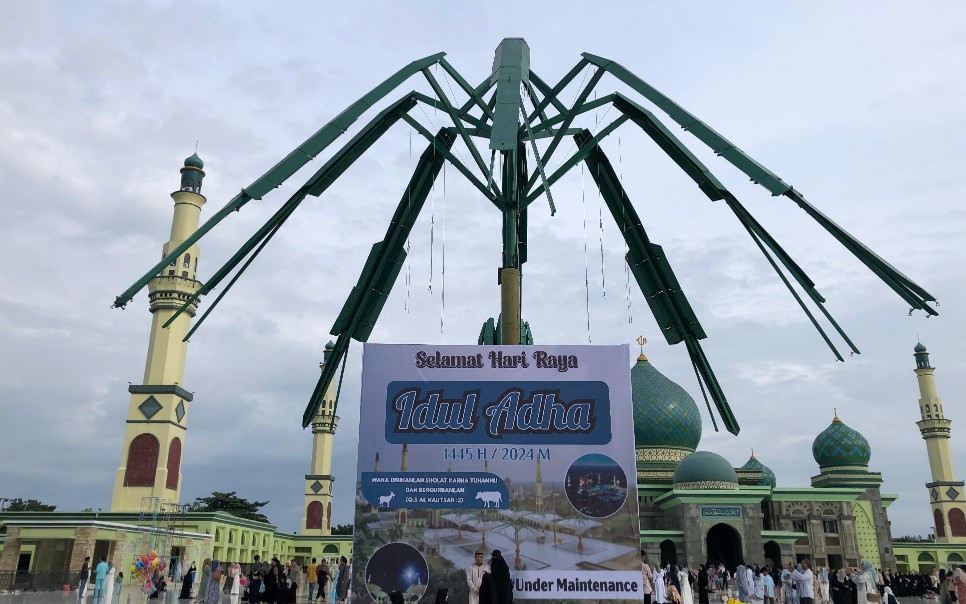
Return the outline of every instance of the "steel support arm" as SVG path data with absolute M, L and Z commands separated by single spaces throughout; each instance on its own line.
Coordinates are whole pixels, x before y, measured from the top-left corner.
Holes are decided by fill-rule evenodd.
M 338 336 L 335 347 L 330 353 L 318 382 L 303 416 L 303 427 L 308 426 L 318 411 L 325 393 L 348 348 L 350 338 L 363 342 L 367 341 L 403 264 L 405 258 L 404 243 L 430 192 L 446 157 L 438 151 L 437 145 L 448 150 L 454 143 L 456 136 L 449 128 L 443 128 L 421 156 L 416 168 L 391 220 L 384 239 L 373 246 L 356 286 L 352 290 L 330 332 Z
M 362 114 L 410 77 L 443 58 L 446 53 L 437 53 L 411 63 L 399 70 L 356 101 L 305 141 L 268 171 L 245 188 L 225 206 L 130 287 L 115 299 L 113 307 L 122 308 L 172 261 L 193 245 L 231 212 L 238 210 L 250 201 L 260 199 L 268 192 L 277 187 L 319 154 L 346 131 Z
M 372 120 L 341 149 L 328 160 L 310 179 L 291 196 L 266 224 L 253 234 L 231 258 L 180 307 L 162 327 L 167 327 L 183 312 L 200 297 L 215 289 L 228 274 L 247 256 L 258 246 L 251 258 L 246 262 L 239 273 L 244 272 L 264 246 L 263 240 L 273 234 L 308 195 L 319 196 L 404 115 L 416 105 L 415 92 L 410 92 L 381 112 Z M 208 310 L 190 332 L 186 334 L 185 341 L 195 331 L 211 309 Z M 237 276 L 231 280 L 225 291 L 229 289 L 237 280 Z M 217 305 L 226 292 L 222 292 L 213 305 Z
M 670 266 L 662 247 L 651 242 L 635 209 L 626 194 L 613 167 L 599 146 L 595 145 L 584 160 L 628 246 L 627 261 L 657 322 L 669 344 L 685 343 L 702 388 L 707 388 L 727 429 L 736 435 L 740 429 L 736 420 L 699 343 L 706 335 Z M 589 130 L 574 138 L 582 148 L 593 139 Z M 712 413 L 712 422 L 717 426 Z
M 936 301 L 934 297 L 806 201 L 801 194 L 775 174 L 757 162 L 730 141 L 709 127 L 692 114 L 662 93 L 616 62 L 584 52 L 584 59 L 613 75 L 659 107 L 684 129 L 688 131 L 748 176 L 754 182 L 766 188 L 774 195 L 783 195 L 792 200 L 880 278 L 914 309 L 920 309 L 931 315 L 939 314 L 927 303 Z
M 724 186 L 704 164 L 699 160 L 650 112 L 622 95 L 616 94 L 613 104 L 644 131 L 698 186 L 712 201 L 724 200 L 755 242 L 838 360 L 844 359 L 774 260 L 773 253 L 817 306 L 854 353 L 860 352 L 823 305 L 825 300 L 815 288 L 814 283 L 784 249 Z

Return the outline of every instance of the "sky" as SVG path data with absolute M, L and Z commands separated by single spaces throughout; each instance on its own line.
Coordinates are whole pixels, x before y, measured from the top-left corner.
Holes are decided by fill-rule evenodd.
M 150 320 L 144 291 L 124 311 L 109 308 L 117 296 L 154 264 L 168 235 L 179 168 L 196 147 L 205 164 L 205 219 L 366 91 L 405 64 L 440 51 L 472 83 L 487 77 L 500 39 L 523 36 L 530 44 L 532 69 L 548 81 L 560 79 L 586 51 L 616 60 L 699 117 L 800 191 L 819 208 L 939 299 L 938 318 L 909 312 L 906 304 L 786 198 L 774 198 L 678 127 L 672 128 L 796 258 L 828 300 L 828 307 L 863 353 L 838 363 L 725 206 L 712 203 L 640 132 L 627 124 L 603 143 L 653 240 L 662 245 L 708 336 L 702 343 L 740 424 L 741 434 L 714 433 L 705 414 L 702 444 L 740 467 L 752 451 L 777 474 L 779 486 L 806 486 L 818 469 L 809 447 L 835 414 L 869 438 L 872 469 L 883 473 L 883 491 L 900 496 L 889 510 L 894 536 L 931 532 L 925 448 L 914 422 L 919 419 L 912 350 L 918 339 L 928 346 L 947 416 L 953 420 L 952 451 L 959 478 L 966 476 L 966 410 L 959 399 L 966 386 L 966 298 L 962 159 L 966 153 L 966 7 L 941 2 L 675 3 L 639 2 L 465 3 L 37 2 L 7 5 L 0 27 L 0 181 L 4 185 L 0 267 L 0 497 L 37 498 L 65 510 L 109 508 L 129 400 L 127 384 L 141 382 Z M 298 530 L 312 442 L 300 423 L 329 331 L 373 243 L 380 240 L 425 142 L 398 124 L 320 198 L 309 198 L 191 340 L 184 387 L 195 394 L 184 452 L 182 503 L 218 490 L 269 502 L 263 511 L 284 531 Z M 525 265 L 523 314 L 539 344 L 630 343 L 643 334 L 651 363 L 700 399 L 685 348 L 667 345 L 623 265 L 623 244 L 587 175 L 574 171 L 553 190 L 558 213 L 552 218 L 544 198 L 530 207 L 530 261 Z M 408 261 L 371 337 L 371 342 L 475 343 L 482 322 L 499 312 L 500 216 L 451 166 L 413 231 Z M 284 186 L 232 215 L 201 241 L 200 278 L 211 275 L 334 150 L 334 146 Z M 344 377 L 334 455 L 336 523 L 351 522 L 362 347 L 354 345 Z M 424 80 L 413 77 L 351 129 L 350 134 L 408 89 L 430 91 Z M 432 130 L 448 121 L 442 112 L 414 109 L 412 115 Z M 602 107 L 578 123 L 596 131 L 616 116 Z M 627 91 L 606 75 L 597 92 Z

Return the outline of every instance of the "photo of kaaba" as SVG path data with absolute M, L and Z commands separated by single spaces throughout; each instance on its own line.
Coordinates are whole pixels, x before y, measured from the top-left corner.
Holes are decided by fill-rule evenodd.
M 380 547 L 372 554 L 365 569 L 366 587 L 371 597 L 377 602 L 388 601 L 388 593 L 400 592 L 406 602 L 417 602 L 424 595 L 428 581 L 429 568 L 426 560 L 418 549 L 409 544 L 401 542 L 391 542 Z
M 570 502 L 578 512 L 587 516 L 598 518 L 608 517 L 619 510 L 627 499 L 627 480 L 625 472 L 613 458 L 602 454 L 592 453 L 583 455 L 573 462 L 566 474 L 565 491 Z

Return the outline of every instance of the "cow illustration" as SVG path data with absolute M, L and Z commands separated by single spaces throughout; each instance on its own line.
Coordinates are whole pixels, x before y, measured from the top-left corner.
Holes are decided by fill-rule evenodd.
M 485 508 L 489 507 L 490 502 L 496 508 L 500 507 L 502 500 L 502 494 L 498 491 L 482 491 L 477 493 L 475 499 L 482 500 Z
M 378 507 L 382 508 L 383 507 L 389 508 L 391 500 L 395 496 L 393 491 L 389 495 L 383 496 L 378 496 L 379 502 Z

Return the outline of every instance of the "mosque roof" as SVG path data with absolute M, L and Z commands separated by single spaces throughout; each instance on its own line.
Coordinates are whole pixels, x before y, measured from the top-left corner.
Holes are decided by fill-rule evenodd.
M 752 452 L 752 454 L 748 461 L 739 469 L 743 470 L 760 472 L 762 476 L 761 480 L 755 486 L 765 486 L 776 487 L 776 477 L 773 471 L 758 460 L 756 456 Z
M 693 398 L 680 386 L 663 375 L 642 355 L 631 371 L 633 411 L 636 448 L 654 448 L 695 450 L 700 442 L 702 422 L 698 408 Z
M 830 425 L 815 438 L 812 447 L 813 456 L 821 469 L 839 466 L 852 466 L 867 467 L 871 456 L 871 450 L 867 439 L 859 432 L 849 427 L 836 416 Z
M 725 458 L 715 453 L 708 451 L 697 451 L 686 456 L 678 464 L 674 473 L 673 482 L 675 488 L 694 489 L 707 489 L 734 490 L 738 489 L 738 479 L 735 470 Z
M 916 353 L 922 353 L 927 352 L 927 348 L 920 342 L 915 346 L 914 351 Z
M 191 167 L 201 169 L 205 166 L 201 158 L 195 153 L 185 159 L 184 164 L 185 167 Z

